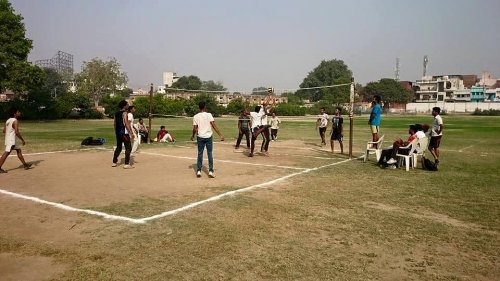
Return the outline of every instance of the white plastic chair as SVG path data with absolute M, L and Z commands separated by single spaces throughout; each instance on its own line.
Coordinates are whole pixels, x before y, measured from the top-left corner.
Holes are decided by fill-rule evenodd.
M 397 153 L 396 156 L 399 159 L 397 160 L 404 158 L 405 161 L 406 171 L 410 171 L 409 170 L 410 167 L 414 168 L 416 164 L 416 162 L 414 162 L 414 154 L 416 150 L 418 139 L 413 139 L 408 145 L 404 147 L 400 147 L 399 149 L 409 149 L 409 151 L 408 155 L 404 154 L 401 154 Z
M 364 162 L 366 162 L 370 153 L 370 152 L 374 152 L 376 156 L 376 160 L 377 162 L 380 158 L 382 150 L 382 145 L 384 140 L 384 136 L 386 135 L 382 135 L 377 142 L 375 142 L 371 141 L 367 142 L 366 152 L 364 158 Z
M 423 157 L 428 148 L 429 141 L 429 137 L 425 137 L 418 140 L 417 145 L 415 151 L 413 155 L 413 162 L 415 167 L 419 166 L 418 165 L 418 156 L 419 156 Z

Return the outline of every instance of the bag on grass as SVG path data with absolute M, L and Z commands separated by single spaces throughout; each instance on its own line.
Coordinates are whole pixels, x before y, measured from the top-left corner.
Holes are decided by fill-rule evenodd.
M 431 161 L 431 160 L 424 157 L 422 157 L 422 166 L 424 170 L 434 171 L 438 171 L 438 168 L 435 163 Z
M 93 140 L 93 138 L 91 137 L 86 137 L 81 143 L 81 145 L 90 145 Z
M 89 146 L 90 145 L 94 146 L 97 145 L 103 145 L 105 143 L 105 139 L 103 138 L 92 139 L 94 138 L 92 137 L 87 137 L 82 141 L 81 145 Z

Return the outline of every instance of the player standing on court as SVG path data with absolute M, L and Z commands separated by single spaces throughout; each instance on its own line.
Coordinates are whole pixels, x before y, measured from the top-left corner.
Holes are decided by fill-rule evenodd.
M 18 119 L 22 113 L 16 108 L 12 108 L 10 112 L 10 118 L 6 121 L 5 126 L 3 129 L 3 133 L 5 134 L 5 150 L 0 159 L 0 173 L 8 173 L 1 168 L 5 161 L 12 151 L 12 150 L 16 150 L 18 158 L 22 163 L 25 170 L 30 169 L 33 165 L 30 163 L 26 163 L 22 154 L 21 148 L 20 148 L 18 143 L 16 137 L 21 141 L 23 146 L 25 145 L 25 141 L 19 131 L 19 124 Z

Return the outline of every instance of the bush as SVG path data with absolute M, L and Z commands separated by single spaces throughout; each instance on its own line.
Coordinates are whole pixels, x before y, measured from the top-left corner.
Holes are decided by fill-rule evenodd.
M 282 116 L 304 116 L 306 113 L 306 108 L 299 105 L 293 104 L 285 103 L 283 104 L 279 104 L 275 107 L 274 111 L 277 115 Z
M 491 109 L 487 110 L 482 110 L 478 108 L 476 108 L 472 115 L 485 116 L 500 116 L 500 110 Z

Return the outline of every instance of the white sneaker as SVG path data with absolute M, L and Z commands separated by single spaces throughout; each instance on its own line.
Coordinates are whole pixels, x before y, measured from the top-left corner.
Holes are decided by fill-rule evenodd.
M 133 169 L 134 167 L 134 166 L 127 164 L 128 165 L 124 165 L 123 168 L 126 169 Z
M 397 161 L 394 159 L 392 158 L 388 160 L 387 163 L 388 164 L 395 164 Z
M 210 178 L 215 178 L 214 172 L 210 171 L 208 175 L 209 175 Z
M 111 167 L 117 167 L 117 163 L 112 163 Z
M 201 177 L 201 171 L 197 171 L 196 175 L 198 178 Z

